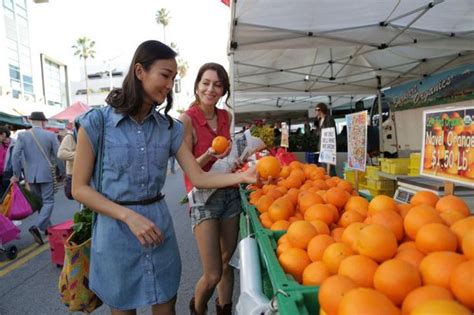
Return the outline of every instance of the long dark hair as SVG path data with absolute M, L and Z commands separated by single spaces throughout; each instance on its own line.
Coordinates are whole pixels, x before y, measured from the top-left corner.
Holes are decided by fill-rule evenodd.
M 215 63 L 207 63 L 202 65 L 199 70 L 194 84 L 194 90 L 195 100 L 193 104 L 199 103 L 199 99 L 196 92 L 199 82 L 200 82 L 205 71 L 212 70 L 216 72 L 220 82 L 222 83 L 224 91 L 224 95 L 228 94 L 225 100 L 226 107 L 232 107 L 227 103 L 231 93 L 230 90 L 230 81 L 227 72 L 222 65 Z
M 123 81 L 122 88 L 115 89 L 110 92 L 105 101 L 116 110 L 116 112 L 132 116 L 137 114 L 140 110 L 143 104 L 143 96 L 144 92 L 142 84 L 135 74 L 135 64 L 140 63 L 147 72 L 153 63 L 158 60 L 172 59 L 176 57 L 177 53 L 172 49 L 166 45 L 156 40 L 150 40 L 144 42 L 138 46 L 133 57 L 128 73 Z M 166 98 L 166 106 L 164 111 L 165 115 L 169 122 L 171 128 L 173 124 L 173 120 L 168 114 L 173 104 L 173 93 L 171 89 Z
M 316 109 L 318 109 L 325 115 L 327 115 L 329 111 L 329 110 L 326 104 L 324 103 L 319 103 L 316 105 Z

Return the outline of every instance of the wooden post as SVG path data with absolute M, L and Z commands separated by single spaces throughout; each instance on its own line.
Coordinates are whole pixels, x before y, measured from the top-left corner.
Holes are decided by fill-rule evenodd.
M 454 183 L 449 181 L 445 181 L 444 184 L 444 194 L 447 195 L 453 195 L 454 193 Z
M 355 174 L 355 189 L 358 193 L 359 189 L 359 179 L 358 170 L 354 170 Z

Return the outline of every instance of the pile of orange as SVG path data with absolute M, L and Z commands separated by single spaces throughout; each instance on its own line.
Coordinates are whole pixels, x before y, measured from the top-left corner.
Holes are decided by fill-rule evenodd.
M 398 204 L 393 198 L 380 195 L 369 201 L 357 195 L 348 181 L 335 177 L 329 177 L 321 167 L 295 162 L 281 168 L 276 184 L 259 186 L 250 195 L 249 202 L 257 207 L 263 227 L 273 230 L 287 230 L 277 243 L 276 253 L 283 270 L 303 285 L 320 285 L 319 300 L 322 313 L 329 315 L 338 314 L 433 314 L 433 309 L 442 311 L 446 314 L 472 314 L 474 307 L 474 218 L 465 202 L 460 198 L 453 196 L 439 197 L 428 191 L 417 192 L 408 205 Z

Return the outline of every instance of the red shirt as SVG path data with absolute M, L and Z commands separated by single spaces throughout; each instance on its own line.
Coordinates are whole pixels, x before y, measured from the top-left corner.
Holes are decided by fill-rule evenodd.
M 224 137 L 230 140 L 230 126 L 229 113 L 225 110 L 216 108 L 217 122 L 217 131 L 214 131 L 209 125 L 203 113 L 197 105 L 193 105 L 185 112 L 191 119 L 194 133 L 197 138 L 193 145 L 192 152 L 196 158 L 205 153 L 211 145 L 214 138 L 219 135 Z M 187 192 L 191 191 L 193 185 L 185 174 L 184 178 Z M 213 164 L 215 163 L 216 159 L 212 158 L 213 159 L 202 168 L 205 171 L 209 171 Z

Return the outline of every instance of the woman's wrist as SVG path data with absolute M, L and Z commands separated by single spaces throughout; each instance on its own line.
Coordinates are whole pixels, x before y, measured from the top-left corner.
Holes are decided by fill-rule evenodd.
M 129 220 L 133 213 L 134 212 L 129 209 L 124 207 L 122 207 L 122 211 L 120 212 L 119 217 L 118 219 L 124 223 L 126 223 L 126 225 L 128 220 Z

